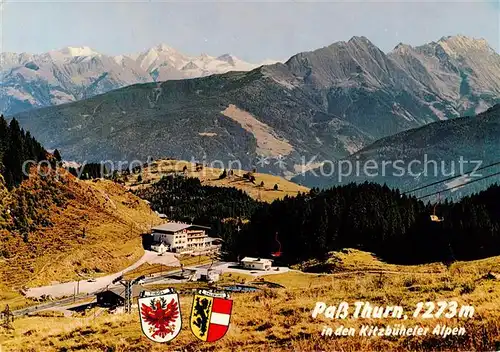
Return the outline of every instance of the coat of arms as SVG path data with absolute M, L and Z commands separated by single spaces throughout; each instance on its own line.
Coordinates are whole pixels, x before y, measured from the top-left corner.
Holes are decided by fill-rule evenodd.
M 178 295 L 173 288 L 161 291 L 153 292 L 143 292 L 138 300 L 140 318 L 142 330 L 145 336 L 151 340 L 157 342 L 168 342 L 175 338 L 179 333 L 181 329 L 182 323 L 179 299 Z
M 203 341 L 212 342 L 216 341 L 222 338 L 226 333 L 228 331 L 232 309 L 232 301 L 227 293 L 219 293 L 203 290 L 199 290 L 194 296 L 192 310 L 190 320 L 191 331 L 197 338 Z

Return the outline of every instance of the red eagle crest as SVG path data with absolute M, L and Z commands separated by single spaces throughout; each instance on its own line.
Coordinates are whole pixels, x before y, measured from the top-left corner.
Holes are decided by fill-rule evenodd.
M 152 299 L 149 305 L 142 303 L 141 310 L 143 321 L 147 323 L 150 327 L 149 330 L 152 338 L 159 337 L 164 338 L 169 334 L 173 334 L 176 329 L 176 322 L 179 317 L 180 312 L 179 311 L 178 302 L 173 299 L 167 304 L 167 300 L 162 297 L 156 299 Z
M 152 292 L 142 291 L 138 299 L 139 314 L 142 332 L 146 337 L 155 342 L 163 343 L 168 342 L 175 338 L 180 333 L 182 325 L 182 318 L 179 297 L 174 289 L 170 288 L 165 290 Z

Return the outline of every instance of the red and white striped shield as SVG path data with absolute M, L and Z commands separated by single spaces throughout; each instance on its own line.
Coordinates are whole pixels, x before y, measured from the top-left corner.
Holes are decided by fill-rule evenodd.
M 200 290 L 194 295 L 190 323 L 192 333 L 199 339 L 203 341 L 212 342 L 219 340 L 225 335 L 229 328 L 233 301 L 229 299 L 229 295 L 226 293 L 217 293 L 210 291 Z

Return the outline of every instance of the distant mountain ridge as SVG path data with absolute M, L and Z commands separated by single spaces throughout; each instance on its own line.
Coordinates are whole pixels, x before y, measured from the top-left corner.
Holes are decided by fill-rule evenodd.
M 482 111 L 500 101 L 500 56 L 481 40 L 459 36 L 443 38 L 437 42 L 414 48 L 401 45 L 387 55 L 364 37 L 354 37 L 347 42 L 339 42 L 316 50 L 295 55 L 286 62 L 263 66 L 248 72 L 233 72 L 194 79 L 134 85 L 75 103 L 31 111 L 17 115 L 19 121 L 50 149 L 59 148 L 69 159 L 90 161 L 142 159 L 168 157 L 186 160 L 198 159 L 227 161 L 238 159 L 247 170 L 256 167 L 263 171 L 292 176 L 302 171 L 304 159 L 311 169 L 321 161 L 345 158 L 383 137 L 438 121 Z
M 397 62 L 416 80 L 423 83 L 422 89 L 434 93 L 445 101 L 454 101 L 456 106 L 445 105 L 443 110 L 438 103 L 430 105 L 431 109 L 443 120 L 449 117 L 479 113 L 485 110 L 492 102 L 496 102 L 500 88 L 500 62 L 498 53 L 493 50 L 484 39 L 474 39 L 463 36 L 442 37 L 439 41 L 413 48 L 402 44 L 398 45 L 393 52 L 388 55 Z
M 0 111 L 7 115 L 35 108 L 66 103 L 83 99 L 131 84 L 199 77 L 231 71 L 247 71 L 260 66 L 245 62 L 230 54 L 226 54 L 216 57 L 203 54 L 197 57 L 188 56 L 164 44 L 160 44 L 143 52 L 130 55 L 107 56 L 87 47 L 69 47 L 41 54 L 15 53 L 0 53 Z
M 344 176 L 339 183 L 338 170 L 328 177 L 315 177 L 311 172 L 303 176 L 297 176 L 294 181 L 310 187 L 323 188 L 353 182 L 361 183 L 366 181 L 389 185 L 402 191 L 408 191 L 445 179 L 466 174 L 466 175 L 410 194 L 418 196 L 423 196 L 439 191 L 443 192 L 442 197 L 461 197 L 485 189 L 493 183 L 499 183 L 500 175 L 478 181 L 462 187 L 467 182 L 500 172 L 500 165 L 496 165 L 468 174 L 478 168 L 482 168 L 494 164 L 500 164 L 500 103 L 482 113 L 474 116 L 432 123 L 422 127 L 406 131 L 381 139 L 345 159 L 353 165 L 358 161 L 362 166 L 369 161 L 378 165 L 378 170 L 370 170 L 370 175 L 354 175 Z M 403 176 L 393 162 L 400 160 L 399 165 L 406 170 Z M 385 169 L 385 174 L 381 174 L 383 162 L 390 162 Z M 346 166 L 343 170 L 345 175 L 347 170 Z M 318 175 L 320 170 L 314 170 Z M 463 160 L 461 167 L 459 161 Z

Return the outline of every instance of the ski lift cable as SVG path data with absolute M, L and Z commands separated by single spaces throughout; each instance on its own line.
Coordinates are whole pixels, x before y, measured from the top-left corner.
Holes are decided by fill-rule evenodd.
M 279 252 L 281 252 L 281 243 L 278 238 L 278 232 L 276 232 L 275 237 L 276 242 L 279 244 Z
M 435 203 L 434 208 L 434 215 L 436 215 L 436 209 L 438 204 L 440 204 L 441 198 L 441 193 L 439 193 L 437 194 L 438 198 L 437 203 Z
M 436 209 L 438 205 L 441 201 L 441 193 L 438 193 L 438 199 L 436 204 L 435 202 L 433 214 L 430 216 L 431 220 L 431 221 L 436 222 L 440 222 L 444 221 L 444 218 L 440 217 L 438 217 L 436 213 Z
M 464 186 L 470 184 L 489 178 L 500 175 L 500 172 L 496 172 L 496 173 L 486 176 L 476 179 L 468 181 L 470 182 L 463 183 L 459 185 L 454 186 L 441 191 L 435 192 L 419 197 L 415 198 L 418 200 L 436 195 L 437 195 L 444 192 L 448 192 L 454 189 L 463 187 Z
M 435 185 L 455 179 L 466 176 L 478 171 L 495 166 L 500 165 L 500 161 L 475 169 L 463 174 L 454 176 L 438 181 L 433 182 L 429 184 L 421 186 L 417 188 L 403 192 L 402 193 L 402 194 L 406 194 L 415 192 Z

